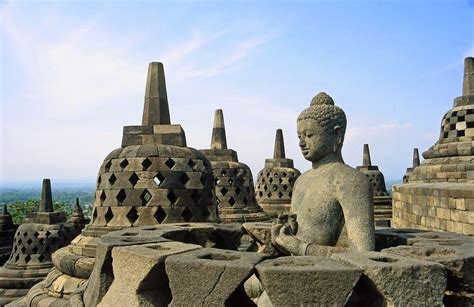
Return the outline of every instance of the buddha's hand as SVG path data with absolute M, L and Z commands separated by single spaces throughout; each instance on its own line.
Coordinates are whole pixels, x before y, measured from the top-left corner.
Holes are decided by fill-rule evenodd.
M 277 220 L 272 226 L 272 232 L 271 230 L 272 239 L 272 243 L 275 247 L 279 251 L 284 254 L 291 255 L 304 255 L 305 253 L 306 245 L 296 237 L 293 233 L 292 227 L 287 224 L 281 223 Z

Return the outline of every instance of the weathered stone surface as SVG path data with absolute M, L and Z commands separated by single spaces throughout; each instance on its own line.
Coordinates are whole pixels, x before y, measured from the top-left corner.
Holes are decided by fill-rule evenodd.
M 85 279 L 89 278 L 94 266 L 95 259 L 92 257 L 87 257 L 78 255 L 71 253 L 67 247 L 63 247 L 52 254 L 52 261 L 54 265 L 58 270 L 67 275 L 74 277 Z
M 410 305 L 423 306 L 443 306 L 443 293 L 446 287 L 446 273 L 444 267 L 437 263 L 417 260 L 386 253 L 371 252 L 355 253 L 343 253 L 333 254 L 332 258 L 364 270 L 363 277 L 359 280 L 358 285 L 351 296 L 350 302 L 365 306 L 406 306 Z
M 202 248 L 198 245 L 186 244 L 178 242 L 162 242 L 164 243 L 147 244 L 136 246 L 122 247 L 114 248 L 112 251 L 114 279 L 109 289 L 98 306 L 110 306 L 120 302 L 121 305 L 128 306 L 167 306 L 171 301 L 171 291 L 168 285 L 168 278 L 165 271 L 165 260 L 168 256 Z
M 255 222 L 249 222 L 241 225 L 244 229 L 252 238 L 256 242 L 257 246 L 257 252 L 260 253 L 266 254 L 270 256 L 278 254 L 274 247 L 271 240 L 271 231 L 272 225 L 271 223 Z
M 300 257 L 283 257 L 262 262 L 256 266 L 258 275 L 271 302 L 275 307 L 282 306 L 343 306 L 352 289 L 355 285 L 362 273 L 361 269 L 350 267 L 335 260 L 323 257 L 304 256 Z
M 166 265 L 166 272 L 168 276 L 173 299 L 170 306 L 187 306 L 191 303 L 196 306 L 206 306 L 245 305 L 252 302 L 245 293 L 243 285 L 246 279 L 253 274 L 255 264 L 264 259 L 264 256 L 256 253 L 247 253 L 232 251 L 205 248 L 194 251 L 168 257 L 165 261 Z

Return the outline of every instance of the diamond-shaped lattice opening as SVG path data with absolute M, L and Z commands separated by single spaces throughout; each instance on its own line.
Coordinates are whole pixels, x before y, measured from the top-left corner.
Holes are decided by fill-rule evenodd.
M 195 204 L 197 204 L 201 197 L 201 194 L 196 190 L 194 190 L 191 196 L 191 198 Z
M 235 190 L 235 194 L 238 195 L 241 193 L 241 190 L 238 186 Z
M 120 206 L 123 203 L 126 198 L 126 193 L 124 189 L 121 189 L 117 195 L 116 198 Z
M 292 195 L 292 192 L 289 192 L 289 196 L 291 199 Z
M 205 218 L 209 217 L 211 213 L 209 211 L 207 208 L 208 207 L 204 207 L 202 210 L 202 214 L 203 218 Z
M 129 181 L 132 185 L 134 187 L 137 183 L 139 181 L 139 177 L 138 176 L 135 172 L 130 176 Z
M 178 198 L 172 190 L 168 193 L 167 197 L 170 202 L 171 205 L 174 205 L 176 202 Z
M 128 220 L 131 224 L 134 224 L 137 219 L 138 219 L 138 215 L 137 211 L 135 207 L 132 207 L 129 211 L 126 216 Z
M 29 245 L 33 242 L 31 239 L 28 239 L 27 242 L 28 246 Z
M 97 217 L 97 211 L 94 207 L 92 214 L 92 220 L 94 221 Z
M 221 170 L 221 176 L 226 176 L 226 170 Z
M 162 184 L 165 179 L 165 177 L 159 172 L 155 175 L 154 180 L 155 182 L 158 186 Z
M 288 187 L 287 185 L 283 185 L 282 188 L 286 191 Z
M 266 176 L 269 177 L 270 177 L 271 173 L 269 172 L 267 172 Z
M 269 191 L 267 194 L 268 197 L 271 197 L 272 195 L 271 191 L 270 193 Z
M 97 186 L 99 186 L 101 182 L 102 178 L 101 180 L 101 175 L 99 175 L 97 181 Z
M 293 181 L 292 178 L 289 178 L 288 181 L 290 183 Z
M 36 238 L 40 235 L 38 234 L 40 233 L 36 232 L 32 235 Z
M 129 163 L 127 159 L 123 159 L 120 163 L 121 164 L 119 164 L 122 169 L 122 170 L 126 168 L 129 164 Z
M 190 179 L 186 173 L 183 173 L 179 178 L 179 179 L 184 186 Z
M 272 189 L 274 190 L 272 191 L 277 191 L 278 187 L 275 185 L 273 185 Z
M 225 187 L 224 187 L 219 191 L 221 192 L 224 197 L 225 195 L 228 191 Z
M 191 220 L 193 215 L 191 210 L 187 207 L 186 206 L 181 215 L 184 220 L 184 221 L 189 222 Z
M 278 178 L 280 179 L 278 180 L 280 184 L 284 181 L 283 180 L 282 178 Z
M 260 198 L 261 197 L 263 196 L 263 192 L 260 191 L 259 194 Z
M 111 174 L 110 178 L 108 180 L 111 185 L 113 185 L 117 180 L 116 176 L 113 174 Z
M 51 232 L 47 231 L 46 231 L 45 235 L 47 239 L 51 234 Z
M 20 258 L 20 256 L 18 255 L 16 255 L 15 260 L 15 262 L 18 262 Z
M 157 222 L 161 224 L 165 219 L 167 215 L 165 211 L 160 207 L 162 206 L 158 206 L 158 207 L 154 215 L 154 217 L 157 221 Z
M 142 201 L 142 206 L 144 206 L 149 202 L 152 197 L 152 196 L 149 191 L 145 189 L 141 194 L 140 197 Z
M 34 246 L 32 250 L 33 254 L 37 254 L 38 252 L 38 248 L 36 245 L 35 248 Z
M 173 159 L 169 158 L 165 163 L 166 166 L 170 169 L 172 169 L 175 164 L 176 164 Z
M 247 174 L 247 170 L 245 169 L 242 170 L 242 175 L 246 175 Z
M 24 237 L 27 237 L 28 235 L 27 231 L 26 233 L 25 231 L 23 234 Z
M 22 253 L 25 253 L 26 252 L 26 248 L 23 246 L 21 249 Z
M 102 191 L 101 195 L 100 193 L 100 197 L 101 205 L 102 205 L 106 199 L 106 195 L 105 191 Z
M 228 199 L 230 200 L 228 201 L 232 207 L 236 202 L 235 200 L 232 196 Z
M 273 182 L 273 178 L 270 178 L 269 181 L 271 184 Z
M 27 263 L 31 260 L 31 256 L 30 255 L 26 255 L 25 260 L 26 264 Z
M 112 164 L 111 160 L 109 160 L 105 165 L 104 167 L 105 171 L 105 172 L 109 172 L 110 169 Z
M 39 244 L 42 245 L 44 244 L 45 240 L 46 239 L 42 238 L 39 240 Z
M 285 177 L 287 176 L 287 173 L 285 172 L 283 172 L 282 176 Z
M 38 257 L 39 262 L 42 263 L 44 260 L 45 259 L 44 255 L 40 254 Z
M 249 199 L 245 198 L 243 200 L 244 205 L 247 205 L 248 204 L 248 200 Z
M 282 198 L 283 194 L 281 191 L 278 193 L 278 197 L 281 198 Z
M 196 167 L 196 162 L 195 162 L 191 159 L 189 159 L 188 164 L 189 167 L 193 169 L 194 169 L 195 165 Z
M 105 217 L 106 223 L 108 223 L 112 220 L 113 216 L 113 214 L 111 208 L 109 207 L 104 217 Z
M 228 182 L 231 186 L 233 184 L 233 180 L 230 178 L 229 177 Z
M 267 191 L 268 188 L 266 184 L 264 187 L 265 192 L 266 191 Z
M 142 161 L 141 165 L 142 163 L 143 169 L 144 171 L 148 170 L 148 169 L 152 164 L 152 162 L 147 158 L 146 158 Z

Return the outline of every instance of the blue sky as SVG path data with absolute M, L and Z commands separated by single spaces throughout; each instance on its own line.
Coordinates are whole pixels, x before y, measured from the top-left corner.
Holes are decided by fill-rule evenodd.
M 186 132 L 188 147 L 207 148 L 210 143 L 214 109 L 223 108 L 229 147 L 237 151 L 241 162 L 247 163 L 255 174 L 263 167 L 264 159 L 272 156 L 275 129 L 283 128 L 288 158 L 294 158 L 296 167 L 305 172 L 310 166 L 299 151 L 296 135 L 296 118 L 318 92 L 325 91 L 344 109 L 348 118 L 348 126 L 343 153 L 346 163 L 355 167 L 361 164 L 363 143 L 369 143 L 373 162 L 383 171 L 387 180 L 399 180 L 410 165 L 413 146 L 423 152 L 437 141 L 441 117 L 452 105 L 453 99 L 461 94 L 463 57 L 474 56 L 474 7 L 471 1 L 339 1 L 0 1 L 1 22 L 1 183 L 24 182 L 40 182 L 46 176 L 55 181 L 77 181 L 94 182 L 102 160 L 111 150 L 120 146 L 122 126 L 140 124 L 148 61 L 164 62 L 172 123 L 180 123 Z

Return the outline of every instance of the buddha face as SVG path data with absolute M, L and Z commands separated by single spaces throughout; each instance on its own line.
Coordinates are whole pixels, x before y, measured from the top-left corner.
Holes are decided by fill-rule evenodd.
M 327 131 L 320 126 L 318 122 L 312 119 L 297 121 L 297 132 L 299 140 L 299 145 L 305 159 L 312 162 L 316 162 L 335 152 L 336 144 L 338 139 L 336 131 L 332 133 Z

